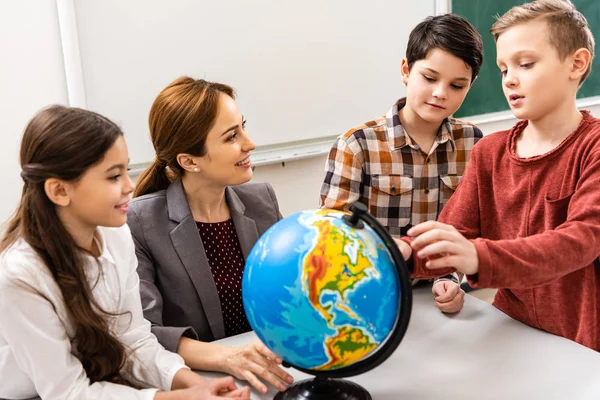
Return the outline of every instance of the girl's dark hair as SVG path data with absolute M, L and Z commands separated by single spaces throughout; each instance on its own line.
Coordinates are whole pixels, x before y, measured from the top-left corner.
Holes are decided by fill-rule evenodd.
M 437 48 L 444 50 L 463 60 L 467 64 L 472 68 L 472 81 L 477 77 L 483 61 L 483 48 L 482 39 L 480 34 L 475 27 L 464 18 L 458 15 L 449 13 L 441 15 L 427 17 L 412 30 L 409 37 L 406 54 L 409 69 L 413 67 L 414 62 L 427 58 L 430 51 Z
M 151 139 L 156 153 L 153 163 L 142 173 L 138 179 L 134 193 L 134 197 L 158 191 L 167 188 L 173 179 L 181 177 L 184 171 L 177 161 L 177 155 L 183 153 L 201 156 L 206 152 L 205 145 L 208 134 L 214 124 L 218 109 L 220 95 L 224 94 L 235 99 L 235 93 L 233 88 L 223 84 L 194 79 L 189 77 L 180 77 L 171 83 L 159 93 L 151 108 L 149 116 L 149 126 Z
M 84 269 L 83 250 L 79 249 L 74 240 L 59 219 L 55 205 L 46 194 L 44 186 L 47 179 L 52 178 L 73 182 L 78 180 L 89 167 L 101 161 L 105 154 L 122 134 L 121 130 L 112 122 L 101 115 L 81 109 L 54 105 L 39 112 L 27 125 L 21 143 L 20 153 L 21 175 L 24 181 L 21 200 L 17 212 L 8 225 L 7 231 L 0 244 L 0 252 L 4 250 L 20 236 L 24 239 L 42 259 L 59 287 L 71 320 L 75 329 L 74 344 L 79 358 L 91 382 L 104 381 L 128 384 L 118 373 L 126 360 L 125 346 L 109 332 L 108 319 L 115 316 L 101 309 L 93 297 Z

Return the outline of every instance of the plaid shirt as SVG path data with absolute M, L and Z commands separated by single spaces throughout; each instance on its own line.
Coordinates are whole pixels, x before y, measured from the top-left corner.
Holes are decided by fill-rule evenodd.
M 394 236 L 404 236 L 411 226 L 430 220 L 435 220 L 459 184 L 470 157 L 471 150 L 483 133 L 474 125 L 450 118 L 446 119 L 442 124 L 429 154 L 424 153 L 405 131 L 400 122 L 398 112 L 405 104 L 404 98 L 397 101 L 385 116 L 359 126 L 338 137 L 329 154 L 326 166 L 326 174 L 321 190 L 321 207 L 347 211 L 354 202 L 359 201 L 365 204 L 371 214 Z

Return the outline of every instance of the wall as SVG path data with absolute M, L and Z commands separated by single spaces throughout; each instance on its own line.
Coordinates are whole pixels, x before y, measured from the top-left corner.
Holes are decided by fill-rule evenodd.
M 278 199 L 281 212 L 285 217 L 299 211 L 314 208 L 318 208 L 320 190 L 324 175 L 324 168 L 327 155 L 320 156 L 296 161 L 286 162 L 283 167 L 282 164 L 274 164 L 257 167 L 254 172 L 254 181 L 267 181 L 273 186 Z
M 18 159 L 20 141 L 24 127 L 36 111 L 49 104 L 56 103 L 67 104 L 67 95 L 56 4 L 53 0 L 30 0 L 26 1 L 0 1 L 0 53 L 2 58 L 0 62 L 0 87 L 2 91 L 0 98 L 0 169 L 2 173 L 2 196 L 0 196 L 0 220 L 5 221 L 15 209 L 22 189 Z
M 46 105 L 54 103 L 67 104 L 67 93 L 56 4 L 54 1 L 41 0 L 30 0 L 26 2 L 11 1 L 0 2 L 0 53 L 2 57 L 0 64 L 0 86 L 3 90 L 3 95 L 0 99 L 0 166 L 3 178 L 2 196 L 0 198 L 0 220 L 4 221 L 14 211 L 21 192 L 22 182 L 19 177 L 18 153 L 20 139 L 25 125 L 37 110 Z M 300 210 L 318 207 L 320 188 L 324 174 L 325 156 L 321 156 L 278 164 L 260 166 L 255 169 L 255 180 L 269 181 L 274 187 L 278 197 L 282 214 L 289 215 Z M 494 122 L 486 122 L 476 117 L 472 119 L 486 134 L 509 127 L 515 124 L 515 119 L 506 119 Z M 600 116 L 600 105 L 588 107 L 594 115 Z M 482 118 L 489 119 L 490 115 Z
M 150 162 L 155 154 L 148 140 L 147 115 L 154 99 L 161 89 L 178 76 L 184 75 L 227 83 L 235 88 L 240 109 L 248 119 L 248 125 L 258 146 L 288 147 L 290 142 L 327 137 L 377 113 L 405 89 L 400 80 L 386 79 L 397 73 L 412 26 L 435 11 L 434 0 L 413 1 L 408 8 L 403 2 L 384 0 L 306 0 L 300 1 L 252 0 L 173 0 L 167 1 L 129 0 L 68 0 L 74 4 L 84 90 L 87 107 L 119 122 L 128 138 L 131 163 L 138 164 Z M 402 23 L 384 23 L 383 10 L 389 15 L 402 15 Z

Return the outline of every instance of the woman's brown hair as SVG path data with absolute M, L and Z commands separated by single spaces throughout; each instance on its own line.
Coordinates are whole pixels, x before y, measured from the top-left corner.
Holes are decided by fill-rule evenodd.
M 44 187 L 46 179 L 53 178 L 71 182 L 77 181 L 89 167 L 101 161 L 106 153 L 123 134 L 115 124 L 101 115 L 85 110 L 55 105 L 42 110 L 30 121 L 23 134 L 20 151 L 21 175 L 24 181 L 21 200 L 16 213 L 8 225 L 7 231 L 0 244 L 0 251 L 4 251 L 19 237 L 23 238 L 43 260 L 58 286 L 75 329 L 74 344 L 77 354 L 91 382 L 106 381 L 117 383 L 128 383 L 121 377 L 119 372 L 125 361 L 126 354 L 124 345 L 109 332 L 108 317 L 115 316 L 101 309 L 92 295 L 90 285 L 85 275 L 83 253 L 58 217 L 55 204 L 48 198 Z
M 235 94 L 232 88 L 223 84 L 193 79 L 189 77 L 179 77 L 159 93 L 151 108 L 149 116 L 149 127 L 151 139 L 156 153 L 153 163 L 142 173 L 137 182 L 134 197 L 166 189 L 173 179 L 181 177 L 184 171 L 177 161 L 177 155 L 183 153 L 201 156 L 205 154 L 205 145 L 207 136 L 214 124 L 218 110 L 219 98 L 222 93 L 234 98 Z

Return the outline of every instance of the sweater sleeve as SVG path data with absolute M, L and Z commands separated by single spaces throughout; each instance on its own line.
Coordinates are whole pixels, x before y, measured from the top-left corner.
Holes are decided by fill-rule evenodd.
M 591 265 L 600 255 L 600 184 L 600 149 L 588 156 L 582 168 L 576 189 L 573 193 L 555 200 L 545 199 L 546 207 L 545 218 L 551 224 L 558 223 L 557 227 L 538 234 L 522 238 L 494 241 L 483 239 L 474 240 L 479 258 L 479 274 L 467 277 L 473 286 L 490 287 L 528 288 L 543 285 L 584 267 Z
M 413 254 L 409 260 L 406 260 L 406 262 L 410 272 L 410 278 L 415 279 L 430 279 L 443 277 L 454 274 L 455 270 L 453 268 L 435 269 L 429 269 L 425 267 L 426 259 L 421 259 Z M 410 246 L 412 241 L 412 237 L 405 237 L 399 238 Z
M 462 179 L 455 192 L 444 207 L 437 221 L 454 226 L 462 235 L 469 239 L 473 239 L 480 236 L 480 216 L 478 200 L 478 192 L 479 190 L 477 177 L 478 165 L 478 154 L 480 146 L 474 146 L 471 155 L 470 162 L 466 168 Z M 424 266 L 428 259 L 423 259 L 413 254 L 412 259 L 414 266 L 413 278 L 426 278 L 442 276 L 452 273 L 455 269 L 449 269 L 429 270 Z M 410 244 L 410 238 L 402 239 Z

